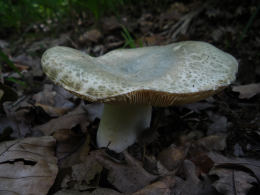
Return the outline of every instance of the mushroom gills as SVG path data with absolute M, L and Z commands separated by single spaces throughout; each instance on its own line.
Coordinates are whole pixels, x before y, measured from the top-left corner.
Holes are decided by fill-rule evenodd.
M 136 140 L 137 136 L 146 128 L 150 127 L 152 108 L 150 105 L 119 105 L 105 104 L 104 109 L 99 126 L 97 134 L 97 141 L 98 147 L 107 147 L 112 150 L 117 152 L 121 152 L 125 150 L 129 146 L 133 144 Z

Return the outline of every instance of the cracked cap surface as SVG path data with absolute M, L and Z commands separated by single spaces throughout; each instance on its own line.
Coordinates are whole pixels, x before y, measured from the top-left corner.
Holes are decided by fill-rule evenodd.
M 166 106 L 194 102 L 205 98 L 214 94 L 230 84 L 235 78 L 238 67 L 238 63 L 234 57 L 205 42 L 191 41 L 186 41 L 163 46 L 158 46 L 130 49 L 121 49 L 112 51 L 100 57 L 92 57 L 80 51 L 71 48 L 58 46 L 48 49 L 42 56 L 42 64 L 43 70 L 52 81 L 84 99 L 91 101 L 114 103 L 115 102 L 137 104 L 147 104 L 155 106 Z

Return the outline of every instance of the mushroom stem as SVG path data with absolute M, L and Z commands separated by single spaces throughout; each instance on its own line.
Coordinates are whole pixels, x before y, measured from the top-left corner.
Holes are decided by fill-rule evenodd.
M 98 130 L 97 135 L 97 141 L 98 147 L 106 147 L 117 152 L 121 152 L 131 145 L 135 142 L 137 137 L 141 131 L 150 126 L 152 110 L 152 107 L 149 105 L 117 105 L 105 104 L 103 113 Z

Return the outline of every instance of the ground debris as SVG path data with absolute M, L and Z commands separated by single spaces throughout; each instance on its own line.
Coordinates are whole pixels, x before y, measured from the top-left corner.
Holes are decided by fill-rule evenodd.
M 121 192 L 126 193 L 131 193 L 136 191 L 142 188 L 153 181 L 158 177 L 156 176 L 151 174 L 146 171 L 142 166 L 140 162 L 139 162 L 131 156 L 126 152 L 124 152 L 124 156 L 126 162 L 124 163 L 117 162 L 103 152 L 102 152 L 96 157 L 99 163 L 105 167 L 109 171 L 107 180 Z
M 57 164 L 57 160 L 54 154 L 55 141 L 53 137 L 47 136 L 46 137 L 32 138 L 19 139 L 14 141 L 4 142 L 0 143 L 0 194 L 5 194 L 9 192 L 12 192 L 16 194 L 46 195 L 53 184 L 57 174 L 58 170 Z

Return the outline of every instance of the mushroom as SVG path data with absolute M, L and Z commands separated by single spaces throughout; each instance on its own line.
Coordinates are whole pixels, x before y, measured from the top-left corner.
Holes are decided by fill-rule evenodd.
M 112 51 L 100 57 L 92 57 L 80 51 L 71 48 L 58 46 L 48 49 L 43 55 L 41 59 L 43 70 L 53 82 L 63 87 L 67 90 L 83 99 L 93 102 L 104 102 L 104 108 L 97 134 L 97 143 L 99 147 L 106 147 L 117 152 L 121 152 L 134 143 L 139 133 L 144 129 L 149 127 L 151 119 L 152 106 L 159 106 L 164 107 L 194 102 L 208 97 L 222 90 L 234 80 L 238 67 L 238 63 L 234 57 L 205 42 L 191 41 L 186 41 L 162 46 L 158 46 L 130 49 L 121 49 Z

